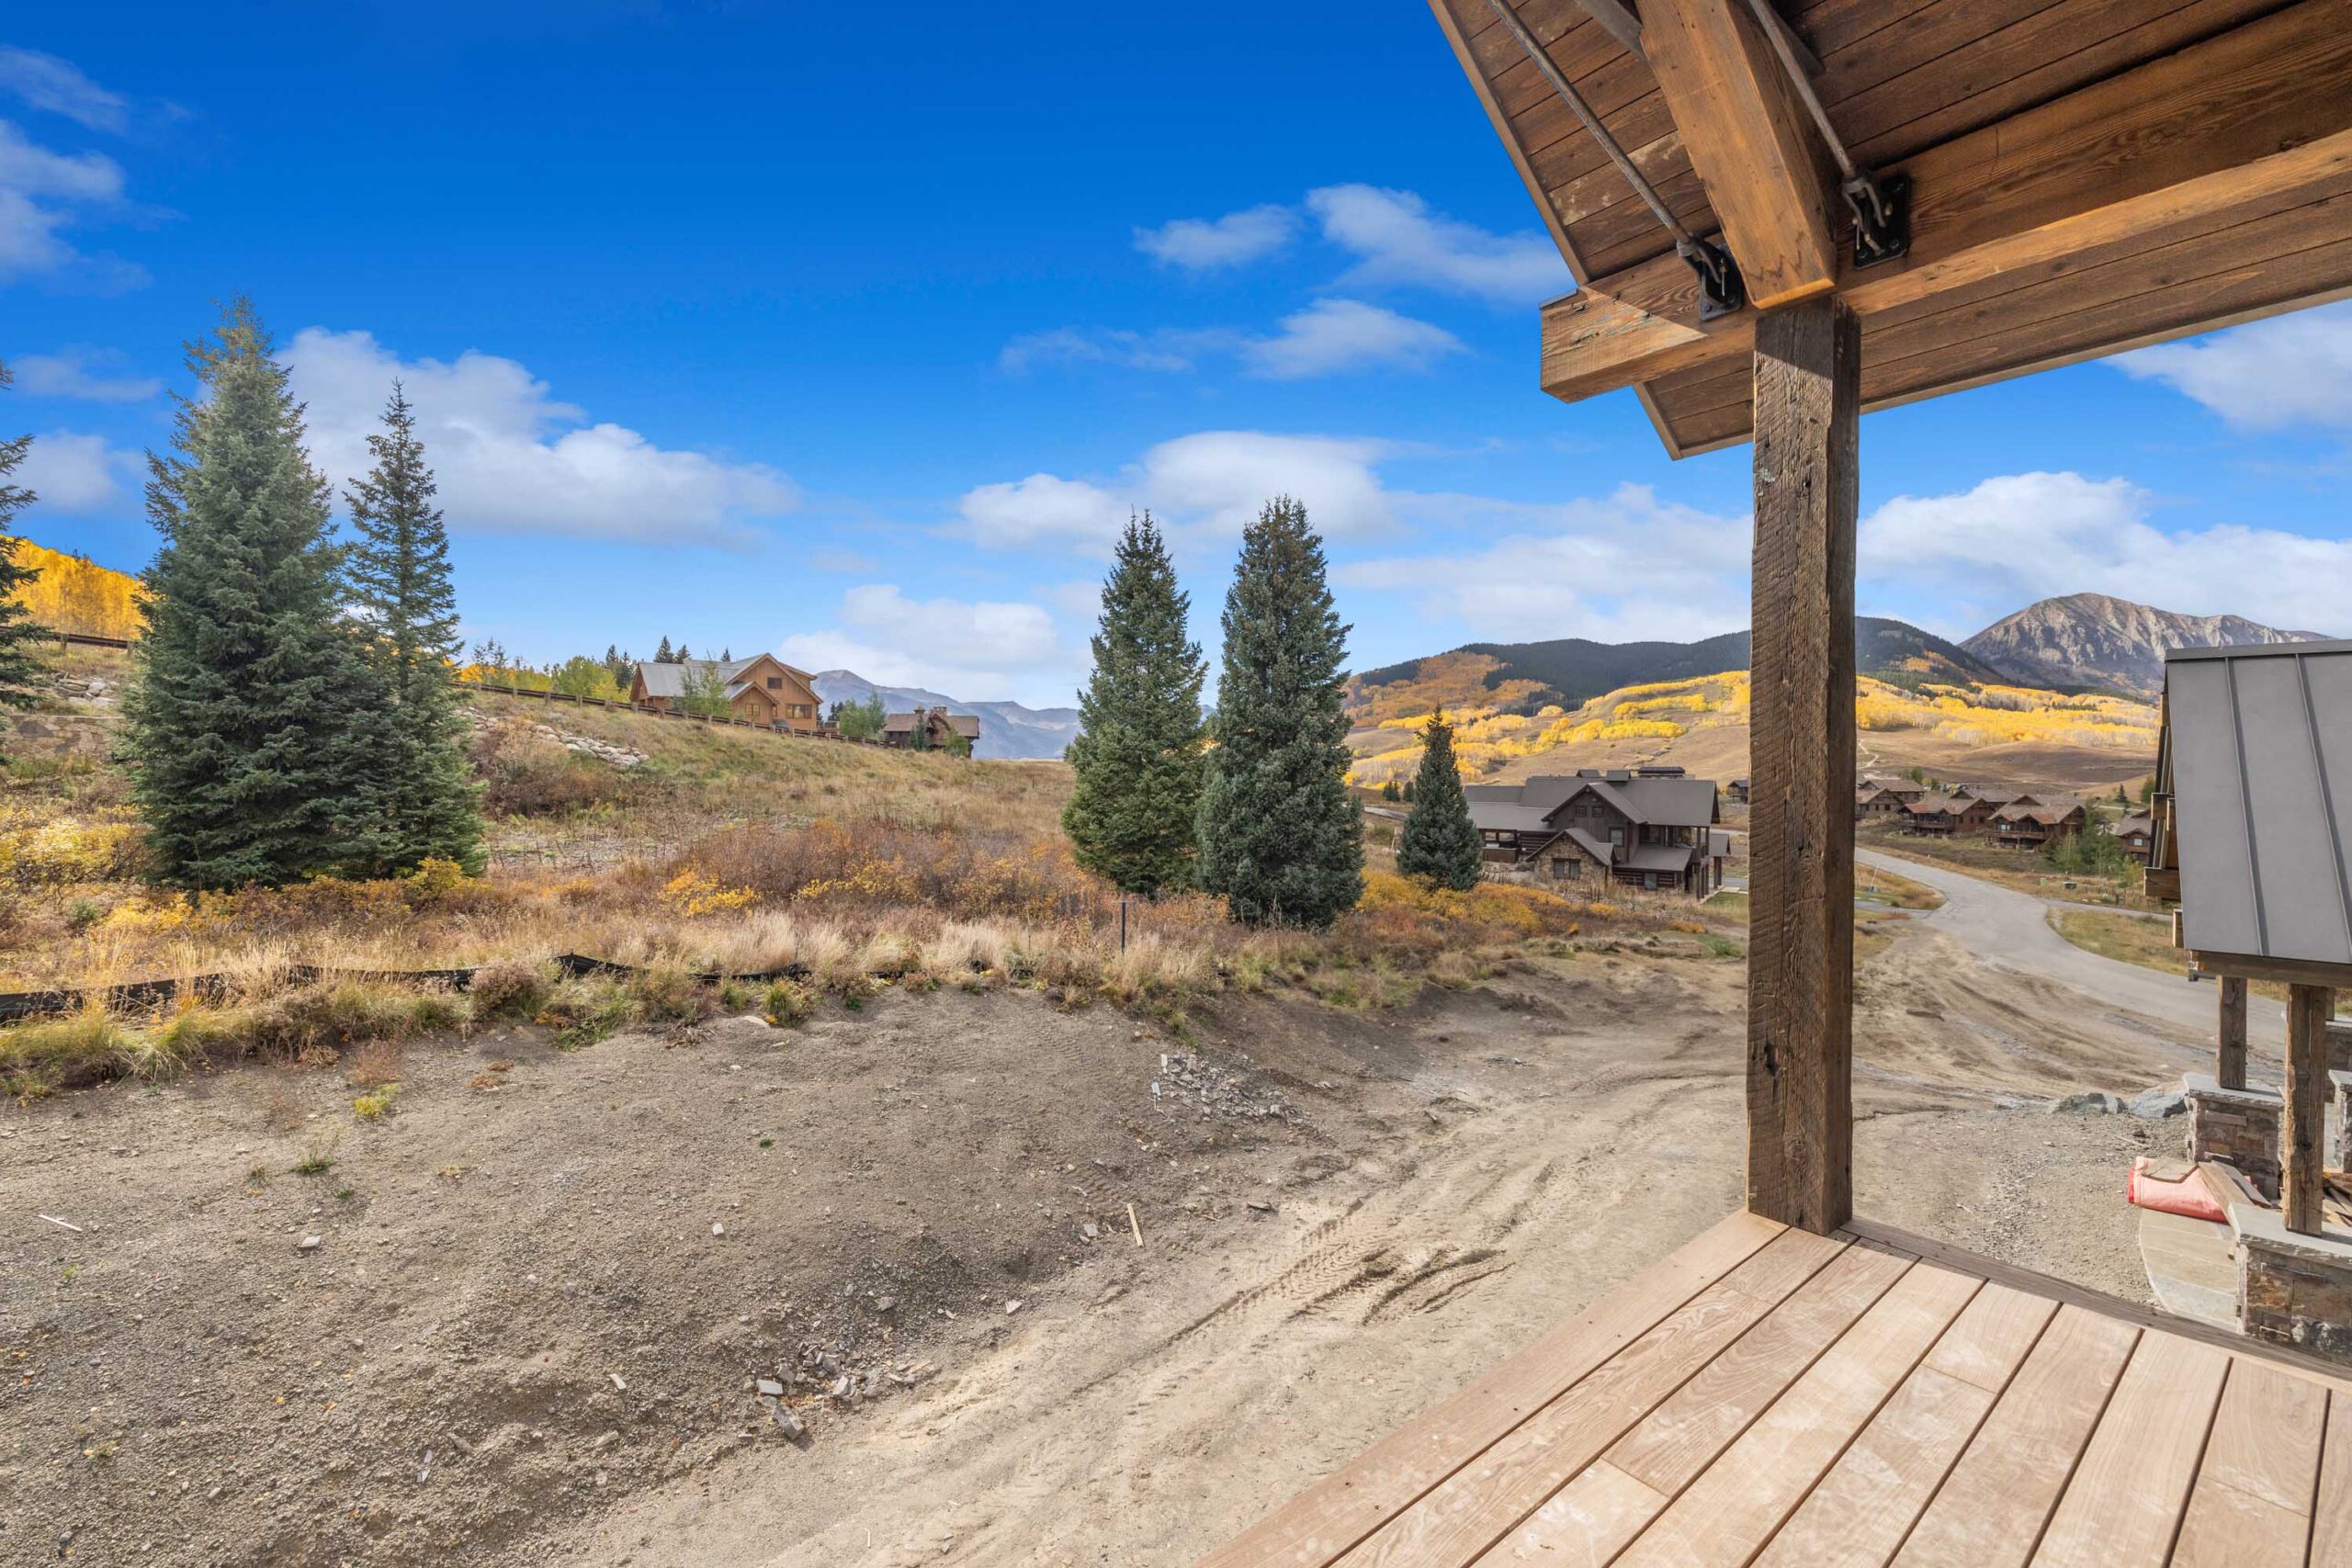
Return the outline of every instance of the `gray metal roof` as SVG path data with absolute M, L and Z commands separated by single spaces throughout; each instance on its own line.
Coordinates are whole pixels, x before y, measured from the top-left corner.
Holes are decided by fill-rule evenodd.
M 2177 836 L 2184 944 L 2199 953 L 2352 965 L 2352 642 L 2337 641 L 2171 650 L 2166 657 L 2163 770 L 2170 782 Z

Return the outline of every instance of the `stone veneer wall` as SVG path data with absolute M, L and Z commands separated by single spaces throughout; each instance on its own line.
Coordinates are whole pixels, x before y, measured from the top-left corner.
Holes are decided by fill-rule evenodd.
M 2279 1192 L 2282 1102 L 2278 1092 L 2261 1089 L 2223 1089 L 2208 1075 L 2191 1074 L 2184 1080 L 2189 1113 L 2189 1157 L 2193 1160 L 2217 1159 L 2231 1162 L 2267 1197 L 2276 1200 Z
M 2352 1364 L 2352 1244 L 2336 1237 L 2304 1236 L 2287 1232 L 2277 1212 L 2233 1204 L 2230 1216 L 2239 1242 L 2239 1322 L 2246 1336 Z

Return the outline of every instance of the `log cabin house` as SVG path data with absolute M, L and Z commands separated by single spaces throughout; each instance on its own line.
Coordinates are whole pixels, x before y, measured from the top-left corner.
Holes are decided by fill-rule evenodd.
M 691 676 L 718 682 L 727 699 L 730 716 L 770 728 L 813 734 L 819 728 L 820 702 L 808 673 L 784 663 L 772 654 L 763 653 L 739 660 L 639 661 L 633 669 L 629 696 L 631 703 L 668 712 L 683 707 Z
M 951 715 L 944 706 L 933 705 L 927 709 L 887 715 L 882 736 L 884 745 L 898 749 L 915 749 L 917 727 L 921 724 L 928 750 L 950 750 L 952 738 L 960 737 L 975 753 L 980 735 L 980 720 L 974 715 Z
M 1430 0 L 1430 11 L 1577 285 L 1540 310 L 1540 384 L 1563 402 L 1634 390 L 1672 457 L 1753 442 L 1753 762 L 1745 1048 L 1746 1201 L 1727 1219 L 1613 1288 L 1563 1278 L 1560 1322 L 1203 1558 L 1198 1568 L 1530 1563 L 1862 1565 L 2352 1564 L 2352 1383 L 2308 1350 L 2341 1355 L 2352 1295 L 2305 1270 L 2321 1238 L 2324 987 L 2352 987 L 2352 822 L 2346 672 L 2312 668 L 2303 705 L 2269 698 L 2298 766 L 2234 764 L 2216 727 L 2217 767 L 2192 757 L 2182 693 L 2230 676 L 2168 666 L 2178 789 L 2159 810 L 2152 890 L 2165 874 L 2188 887 L 2186 938 L 2205 968 L 2290 983 L 2284 1151 L 2292 1236 L 2262 1241 L 2264 1302 L 2294 1343 L 2169 1316 L 1856 1213 L 1853 1094 L 1856 540 L 1863 413 L 2352 295 L 2352 0 Z M 2315 916 L 2292 953 L 2280 946 L 2290 908 Z M 1297 1406 L 1284 1433 L 1330 1433 Z
M 1580 770 L 1576 775 L 1532 778 L 1518 784 L 1465 784 L 1464 796 L 1481 836 L 1490 874 L 1547 882 L 1582 882 L 1671 890 L 1703 898 L 1721 886 L 1729 848 L 1728 835 L 1715 829 L 1721 817 L 1713 781 L 1687 779 L 1679 771 L 1645 775 L 1623 770 Z
M 2132 863 L 2145 867 L 2149 863 L 2153 846 L 2154 820 L 2148 814 L 2137 814 L 2125 817 L 2105 826 L 2103 830 L 2121 840 L 2126 856 Z
M 2004 806 L 1994 813 L 1986 835 L 1988 840 L 2003 848 L 2040 850 L 2059 839 L 2079 835 L 2086 828 L 2088 810 L 2082 801 L 2055 796 L 2048 801 L 2020 800 Z
M 1925 797 L 1928 793 L 1925 786 L 1908 779 L 1865 778 L 1857 788 L 1856 813 L 1858 821 L 1876 818 L 1899 817 L 1905 807 Z

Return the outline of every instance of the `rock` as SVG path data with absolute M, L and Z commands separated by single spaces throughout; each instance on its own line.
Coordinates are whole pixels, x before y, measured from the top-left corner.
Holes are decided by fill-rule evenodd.
M 755 1381 L 755 1392 L 763 1396 L 780 1397 L 785 1392 L 784 1385 L 776 1380 L 763 1378 Z
M 2046 1106 L 2047 1113 L 2053 1114 L 2088 1115 L 2120 1113 L 2125 1110 L 2124 1102 L 2114 1095 L 2102 1091 L 2079 1091 L 2052 1100 Z
M 299 1242 L 296 1248 L 300 1252 L 310 1252 L 318 1250 L 322 1246 L 322 1238 L 317 1235 L 306 1235 Z
M 1004 1312 L 1009 1315 L 1016 1314 L 1022 1310 L 1023 1303 L 1018 1300 L 1007 1300 L 1004 1304 Z
M 783 1430 L 787 1438 L 797 1440 L 805 1438 L 807 1434 L 806 1425 L 797 1414 L 773 1396 L 763 1396 L 763 1402 L 775 1424 Z
M 726 1234 L 723 1224 L 715 1222 L 711 1227 L 711 1235 L 715 1237 L 723 1237 Z
M 2132 1117 L 2148 1120 L 2160 1120 L 2185 1113 L 2188 1108 L 2186 1096 L 2180 1090 L 2162 1088 L 2151 1088 L 2133 1097 L 2127 1108 Z
M 874 1311 L 878 1314 L 887 1314 L 893 1311 L 898 1303 L 894 1296 L 884 1295 L 874 1299 Z
M 1266 1213 L 1272 1213 L 1275 1212 L 1275 1205 L 1270 1202 L 1259 1201 L 1249 1201 L 1246 1206 L 1250 1211 Z
M 1092 1222 L 1086 1222 L 1080 1225 L 1080 1233 L 1084 1238 L 1091 1241 L 1098 1238 L 1100 1235 L 1100 1227 Z
M 608 1429 L 594 1440 L 593 1448 L 600 1450 L 618 1441 L 620 1435 L 617 1430 Z

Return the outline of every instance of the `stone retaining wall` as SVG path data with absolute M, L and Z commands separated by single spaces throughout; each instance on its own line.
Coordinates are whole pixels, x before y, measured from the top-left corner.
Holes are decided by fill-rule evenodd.
M 2208 1075 L 2191 1074 L 2184 1080 L 2190 1116 L 2188 1156 L 2193 1160 L 2218 1159 L 2232 1163 L 2267 1197 L 2276 1200 L 2279 1192 L 2282 1102 L 2278 1092 L 2261 1089 L 2224 1089 Z

